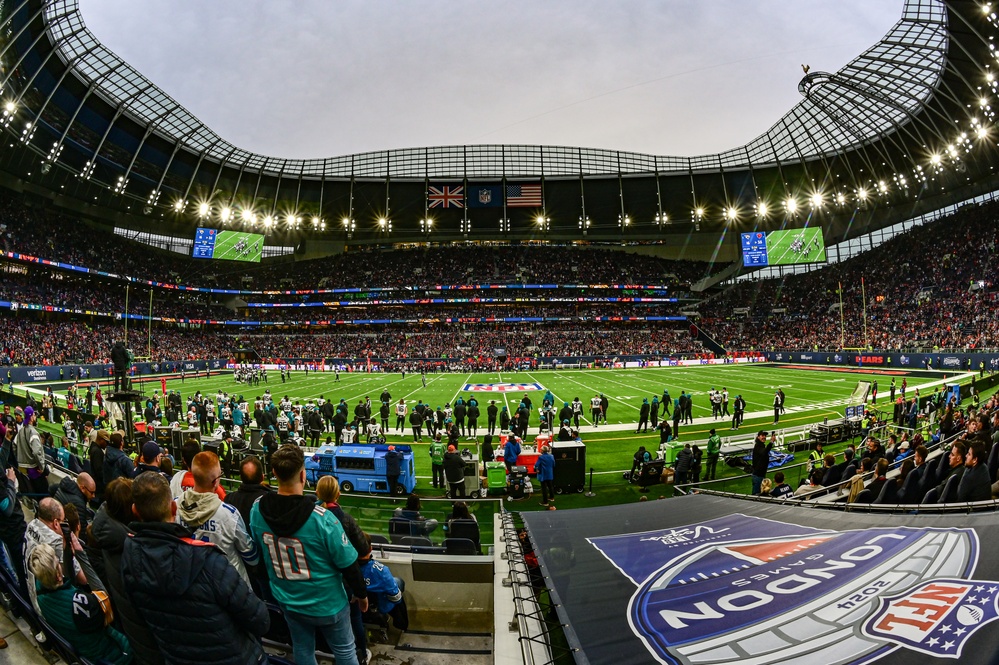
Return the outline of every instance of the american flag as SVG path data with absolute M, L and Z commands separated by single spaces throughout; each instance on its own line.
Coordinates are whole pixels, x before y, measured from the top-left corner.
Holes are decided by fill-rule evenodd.
M 542 188 L 540 184 L 519 184 L 515 185 L 507 185 L 506 192 L 507 205 L 510 207 L 538 207 L 542 205 Z
M 464 208 L 464 195 L 463 186 L 437 185 L 439 186 L 429 186 L 428 193 L 428 198 L 429 208 Z

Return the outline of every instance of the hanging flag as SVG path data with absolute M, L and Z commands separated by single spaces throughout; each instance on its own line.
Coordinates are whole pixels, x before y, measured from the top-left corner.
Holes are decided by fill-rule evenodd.
M 540 207 L 542 204 L 542 188 L 540 184 L 515 184 L 507 186 L 506 193 L 507 203 L 508 207 Z
M 428 200 L 429 208 L 464 208 L 464 188 L 461 186 L 447 185 L 430 185 L 428 191 Z
M 502 185 L 468 185 L 467 208 L 503 207 L 503 190 Z

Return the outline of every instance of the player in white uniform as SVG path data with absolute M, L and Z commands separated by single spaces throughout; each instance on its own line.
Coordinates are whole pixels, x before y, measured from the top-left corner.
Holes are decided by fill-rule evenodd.
M 602 417 L 602 404 L 599 395 L 595 395 L 591 400 L 591 414 L 594 427 L 598 426 L 599 422 Z

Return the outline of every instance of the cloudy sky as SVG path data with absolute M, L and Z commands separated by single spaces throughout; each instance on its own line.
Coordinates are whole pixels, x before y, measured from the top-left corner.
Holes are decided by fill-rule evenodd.
M 389 148 L 478 143 L 523 143 L 596 147 L 672 155 L 695 155 L 733 148 L 757 136 L 799 100 L 796 88 L 805 62 L 815 70 L 834 71 L 880 39 L 901 15 L 903 0 L 506 0 L 502 2 L 423 0 L 80 0 L 84 18 L 97 37 L 230 142 L 253 151 L 280 157 L 322 157 Z

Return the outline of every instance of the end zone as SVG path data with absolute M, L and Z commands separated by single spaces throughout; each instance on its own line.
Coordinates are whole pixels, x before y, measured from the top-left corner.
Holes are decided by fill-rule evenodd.
M 497 392 L 501 393 L 510 392 L 519 392 L 542 391 L 545 389 L 540 383 L 489 383 L 487 384 L 465 384 L 463 390 L 469 392 Z

